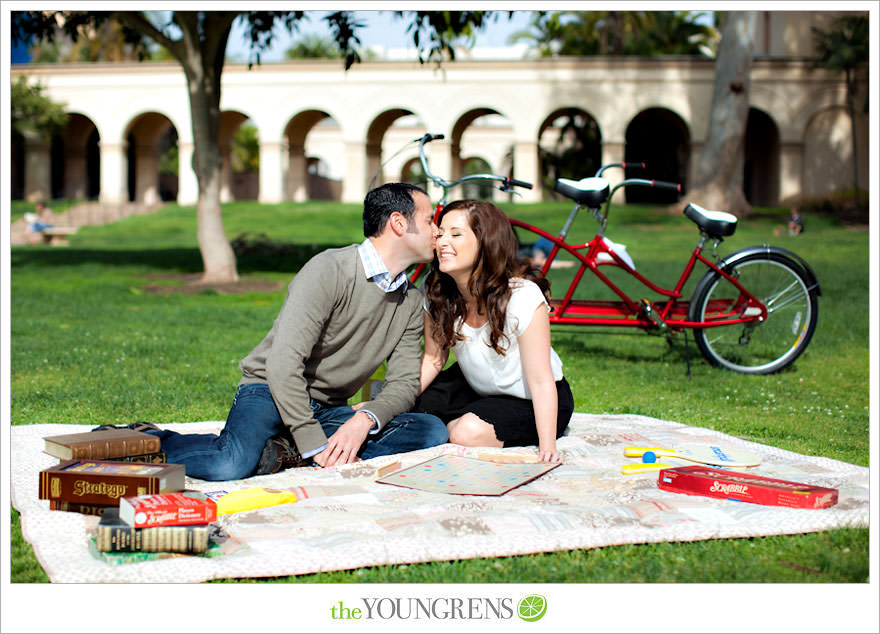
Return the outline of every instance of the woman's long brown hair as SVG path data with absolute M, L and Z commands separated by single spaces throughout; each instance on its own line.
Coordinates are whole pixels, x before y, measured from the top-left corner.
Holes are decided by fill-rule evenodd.
M 459 200 L 446 205 L 437 220 L 438 226 L 444 215 L 455 210 L 463 211 L 479 244 L 473 269 L 467 283 L 468 292 L 476 299 L 478 313 L 487 315 L 490 327 L 489 342 L 494 352 L 504 355 L 509 344 L 508 338 L 504 333 L 507 306 L 511 295 L 510 282 L 511 278 L 521 278 L 535 282 L 549 301 L 549 281 L 537 275 L 527 259 L 518 257 L 519 244 L 507 217 L 502 210 L 490 202 L 473 200 Z M 445 355 L 464 336 L 455 332 L 456 324 L 466 317 L 466 303 L 453 279 L 439 270 L 439 262 L 435 252 L 431 269 L 426 279 L 424 290 L 428 301 L 428 310 L 435 323 L 433 337 Z

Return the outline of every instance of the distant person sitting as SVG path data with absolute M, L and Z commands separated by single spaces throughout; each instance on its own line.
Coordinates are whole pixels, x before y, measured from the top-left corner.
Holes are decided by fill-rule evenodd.
M 542 236 L 531 248 L 529 256 L 529 260 L 532 266 L 538 269 L 543 269 L 547 259 L 552 251 L 554 244 L 552 241 Z M 574 262 L 566 260 L 561 260 L 555 257 L 551 263 L 551 268 L 566 268 L 574 266 Z
M 804 231 L 804 225 L 802 216 L 797 208 L 793 208 L 788 223 L 788 232 L 790 236 L 794 236 L 798 235 Z
M 803 218 L 799 211 L 796 207 L 793 207 L 785 227 L 779 227 L 774 231 L 774 235 L 781 236 L 786 230 L 789 236 L 796 236 L 800 234 L 804 231 L 804 225 Z
M 37 243 L 43 239 L 43 231 L 53 227 L 53 215 L 50 209 L 42 202 L 37 202 L 35 206 L 36 211 L 25 213 L 24 217 L 27 223 L 27 227 L 26 231 L 29 243 L 33 245 Z

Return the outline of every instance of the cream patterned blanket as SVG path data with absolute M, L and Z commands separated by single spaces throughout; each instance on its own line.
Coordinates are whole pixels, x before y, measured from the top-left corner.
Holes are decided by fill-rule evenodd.
M 37 499 L 38 471 L 58 462 L 43 452 L 43 436 L 89 430 L 87 426 L 50 424 L 11 427 L 11 504 L 20 512 L 24 538 L 33 545 L 37 558 L 52 582 L 198 582 L 211 579 L 283 576 L 388 564 L 515 555 L 626 544 L 804 533 L 843 527 L 867 527 L 869 522 L 869 469 L 826 458 L 806 456 L 734 438 L 714 431 L 641 416 L 575 414 L 567 436 L 558 441 L 564 464 L 540 478 L 501 496 L 461 496 L 433 493 L 376 483 L 378 471 L 395 463 L 406 468 L 445 452 L 468 456 L 535 454 L 533 449 L 490 450 L 449 445 L 329 469 L 301 468 L 272 475 L 219 483 L 187 478 L 187 488 L 204 491 L 229 490 L 258 486 L 295 489 L 301 499 L 297 503 L 223 516 L 218 521 L 229 537 L 224 555 L 213 557 L 185 556 L 161 560 L 114 565 L 96 559 L 87 546 L 98 517 L 49 510 L 47 501 Z M 823 510 L 796 510 L 659 491 L 656 474 L 621 475 L 624 446 L 674 446 L 692 442 L 716 442 L 758 453 L 764 460 L 752 473 L 839 489 L 839 504 Z M 223 422 L 173 423 L 162 426 L 186 433 L 217 433 Z

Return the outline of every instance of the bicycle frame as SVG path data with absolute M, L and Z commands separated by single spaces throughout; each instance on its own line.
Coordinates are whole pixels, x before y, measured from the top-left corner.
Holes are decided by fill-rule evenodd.
M 674 287 L 670 289 L 659 286 L 632 268 L 605 243 L 601 231 L 589 242 L 579 245 L 569 245 L 562 236 L 556 236 L 520 220 L 510 218 L 510 224 L 545 238 L 554 244 L 540 272 L 545 277 L 560 250 L 564 250 L 581 263 L 564 296 L 551 298 L 551 323 L 573 325 L 628 327 L 647 329 L 659 328 L 677 331 L 686 328 L 709 328 L 764 320 L 767 316 L 767 308 L 735 279 L 702 254 L 703 238 L 694 248 Z M 719 274 L 736 287 L 741 294 L 736 313 L 714 314 L 711 320 L 695 322 L 688 319 L 689 301 L 682 299 L 682 290 L 689 279 L 698 261 Z M 599 269 L 604 266 L 612 266 L 623 270 L 647 288 L 665 298 L 654 302 L 632 299 Z M 574 299 L 573 295 L 587 270 L 591 272 L 619 297 L 620 301 Z M 601 254 L 607 256 L 599 262 Z M 571 214 L 577 214 L 577 206 Z

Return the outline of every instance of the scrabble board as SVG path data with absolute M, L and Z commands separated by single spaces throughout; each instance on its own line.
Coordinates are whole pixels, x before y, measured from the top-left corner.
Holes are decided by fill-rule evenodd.
M 542 476 L 556 467 L 561 463 L 509 463 L 495 462 L 453 455 L 441 455 L 424 462 L 377 479 L 376 482 L 438 493 L 465 495 L 481 495 L 500 496 L 515 488 Z

